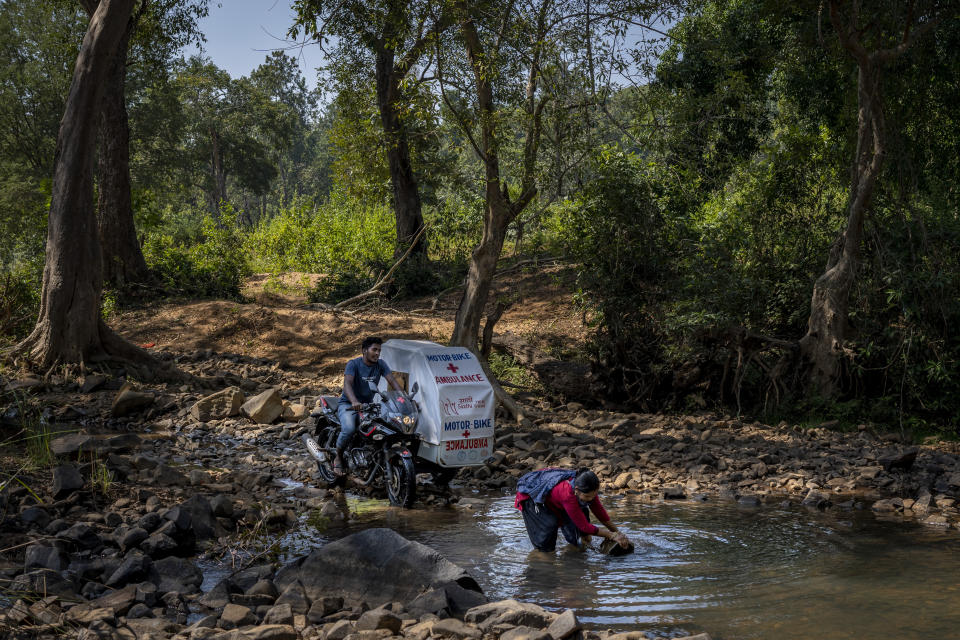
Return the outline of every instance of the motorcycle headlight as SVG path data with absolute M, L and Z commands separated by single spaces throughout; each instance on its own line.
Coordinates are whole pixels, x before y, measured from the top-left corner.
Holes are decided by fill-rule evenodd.
M 403 419 L 403 423 L 408 426 L 413 424 L 415 419 L 411 416 L 404 416 Z
M 383 440 L 384 436 L 382 433 L 377 433 L 373 434 L 372 438 L 374 441 L 378 441 Z

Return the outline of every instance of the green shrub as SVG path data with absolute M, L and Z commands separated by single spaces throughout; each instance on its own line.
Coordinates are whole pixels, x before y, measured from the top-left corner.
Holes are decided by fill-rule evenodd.
M 219 221 L 208 215 L 203 216 L 195 227 L 185 226 L 170 228 L 149 235 L 143 247 L 145 260 L 166 289 L 176 295 L 241 299 L 241 288 L 244 278 L 251 273 L 244 243 L 244 235 L 236 223 L 236 216 L 228 204 L 221 212 Z
M 0 343 L 11 342 L 26 336 L 34 324 L 39 310 L 42 273 L 40 268 L 24 266 L 13 271 L 4 272 L 0 271 Z

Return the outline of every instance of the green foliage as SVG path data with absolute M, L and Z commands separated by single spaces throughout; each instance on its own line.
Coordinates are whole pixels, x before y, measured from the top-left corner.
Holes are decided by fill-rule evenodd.
M 383 205 L 366 206 L 354 199 L 334 193 L 329 201 L 317 206 L 309 199 L 297 200 L 274 217 L 260 222 L 248 236 L 245 244 L 255 270 L 275 272 L 298 271 L 326 274 L 351 271 L 366 275 L 372 266 L 388 262 L 392 255 L 395 231 L 392 213 Z
M 228 205 L 223 207 L 218 220 L 208 215 L 199 216 L 199 224 L 191 221 L 198 218 L 184 217 L 179 220 L 184 226 L 174 225 L 148 236 L 143 248 L 147 264 L 170 293 L 183 296 L 220 297 L 239 300 L 242 296 L 240 291 L 245 277 L 250 274 L 249 260 L 245 248 L 245 236 L 236 223 L 236 215 Z
M 531 373 L 510 355 L 492 351 L 488 359 L 488 363 L 497 380 L 503 383 L 528 390 L 542 390 L 540 383 Z

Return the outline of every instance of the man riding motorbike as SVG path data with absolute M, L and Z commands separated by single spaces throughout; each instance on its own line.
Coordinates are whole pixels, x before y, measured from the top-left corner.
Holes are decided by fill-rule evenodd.
M 385 377 L 389 386 L 398 391 L 402 390 L 387 363 L 380 359 L 381 347 L 383 340 L 379 337 L 370 336 L 364 339 L 361 345 L 361 357 L 349 360 L 345 368 L 343 392 L 339 400 L 337 409 L 341 429 L 336 444 L 336 454 L 334 460 L 334 472 L 339 476 L 343 476 L 345 472 L 343 453 L 357 429 L 359 418 L 358 412 L 363 404 L 372 402 L 374 398 L 374 389 L 378 384 L 381 376 Z

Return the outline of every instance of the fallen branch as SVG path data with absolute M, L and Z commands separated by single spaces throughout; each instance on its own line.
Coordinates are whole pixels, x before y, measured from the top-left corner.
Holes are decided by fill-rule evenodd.
M 365 299 L 375 295 L 382 295 L 381 287 L 392 282 L 392 276 L 397 269 L 411 254 L 421 237 L 428 227 L 424 224 L 414 237 L 410 245 L 405 252 L 393 265 L 371 288 L 364 292 L 334 305 L 334 309 L 341 309 L 359 300 Z

